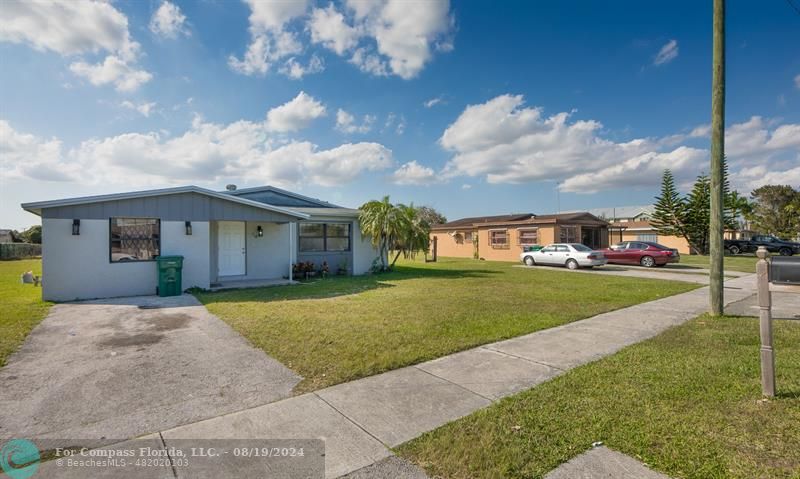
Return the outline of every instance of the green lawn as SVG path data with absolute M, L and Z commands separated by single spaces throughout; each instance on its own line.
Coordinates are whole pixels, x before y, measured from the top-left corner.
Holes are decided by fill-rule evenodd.
M 724 268 L 727 270 L 754 273 L 757 259 L 754 255 L 742 255 L 732 256 L 726 255 L 724 258 Z M 681 255 L 679 264 L 694 266 L 700 268 L 709 268 L 709 256 L 701 255 Z
M 758 321 L 753 318 L 712 318 L 703 316 L 609 357 L 577 369 L 523 393 L 508 398 L 491 407 L 437 429 L 398 448 L 401 455 L 425 467 L 432 477 L 537 478 L 585 450 L 595 441 L 632 456 L 674 478 L 800 478 L 800 322 L 775 321 L 778 399 L 761 401 Z
M 306 378 L 295 391 L 308 391 L 420 362 L 490 342 L 548 328 L 607 311 L 687 291 L 698 286 L 686 283 L 569 273 L 555 269 L 520 270 L 507 263 L 442 258 L 438 263 L 399 262 L 395 272 L 375 276 L 336 277 L 303 285 L 196 294 L 201 302 L 255 345 Z
M 32 271 L 36 274 L 41 274 L 41 260 L 30 260 L 0 261 L 0 367 L 4 366 L 7 359 L 22 343 L 27 335 L 45 316 L 51 304 L 41 300 L 41 288 L 28 284 L 21 284 L 20 279 L 21 274 L 27 271 Z

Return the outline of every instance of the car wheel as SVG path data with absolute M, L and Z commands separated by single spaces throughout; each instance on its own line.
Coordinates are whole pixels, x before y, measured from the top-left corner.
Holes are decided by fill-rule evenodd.
M 579 266 L 576 260 L 572 259 L 571 259 L 566 262 L 566 267 L 571 270 L 576 270 L 580 267 Z
M 641 266 L 649 268 L 655 266 L 655 261 L 653 257 L 649 256 L 643 256 L 640 260 L 640 262 Z
M 782 256 L 792 256 L 792 250 L 788 248 L 782 248 L 779 250 L 779 254 Z
M 530 256 L 526 256 L 524 259 L 524 263 L 528 266 L 534 266 L 535 264 L 535 263 L 534 259 Z
M 733 255 L 737 255 L 741 253 L 741 251 L 739 247 L 735 245 L 734 245 L 729 248 L 729 252 Z

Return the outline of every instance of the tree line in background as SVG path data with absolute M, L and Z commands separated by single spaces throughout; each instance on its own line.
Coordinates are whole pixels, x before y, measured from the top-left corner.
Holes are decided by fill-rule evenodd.
M 381 200 L 370 201 L 361 206 L 359 220 L 362 235 L 369 236 L 373 245 L 379 249 L 379 256 L 373 269 L 381 271 L 385 271 L 392 268 L 401 254 L 407 258 L 413 258 L 420 251 L 427 252 L 429 248 L 430 234 L 430 227 L 435 224 L 446 223 L 446 218 L 434 209 L 426 206 L 416 207 L 412 204 L 408 205 L 391 203 L 388 195 Z M 390 264 L 388 260 L 390 251 L 394 251 L 395 255 Z
M 727 165 L 723 164 L 723 184 L 724 206 L 723 220 L 726 230 L 751 230 L 788 239 L 795 239 L 800 232 L 800 191 L 788 185 L 765 185 L 752 191 L 749 199 L 730 188 L 727 172 Z M 678 191 L 671 171 L 667 169 L 663 172 L 661 194 L 657 196 L 651 223 L 660 235 L 681 237 L 687 241 L 694 254 L 709 254 L 710 213 L 710 178 L 704 174 L 698 176 L 690 192 L 683 197 Z
M 11 230 L 12 241 L 16 243 L 22 243 L 41 244 L 42 234 L 42 230 L 41 225 L 36 225 L 22 231 Z

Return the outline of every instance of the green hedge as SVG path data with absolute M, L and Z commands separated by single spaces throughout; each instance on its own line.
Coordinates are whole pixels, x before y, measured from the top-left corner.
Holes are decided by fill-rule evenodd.
M 0 243 L 0 260 L 9 260 L 29 258 L 41 256 L 42 252 L 41 244 L 19 243 Z

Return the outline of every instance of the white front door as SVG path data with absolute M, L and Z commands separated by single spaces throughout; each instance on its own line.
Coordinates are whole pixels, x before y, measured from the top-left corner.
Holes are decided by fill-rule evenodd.
M 245 223 L 236 221 L 218 221 L 218 272 L 219 276 L 234 276 L 246 274 Z

